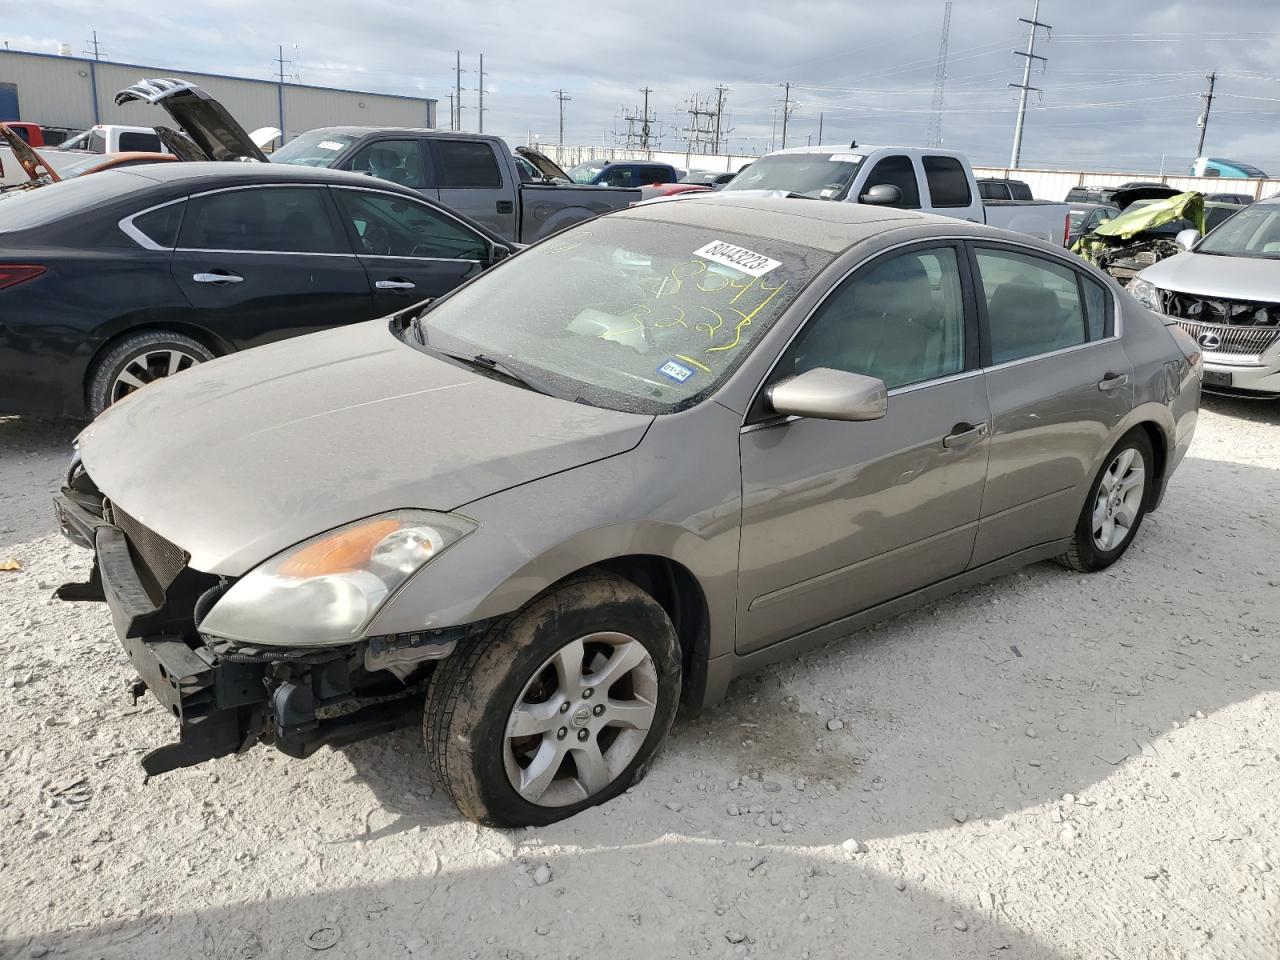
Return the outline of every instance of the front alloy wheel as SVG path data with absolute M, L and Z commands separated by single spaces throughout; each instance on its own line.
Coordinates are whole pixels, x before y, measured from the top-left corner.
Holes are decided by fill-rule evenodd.
M 681 657 L 675 630 L 662 605 L 633 582 L 593 569 L 553 587 L 517 613 L 494 624 L 485 635 L 439 663 L 428 687 L 423 736 L 434 775 L 465 815 L 481 823 L 497 826 L 544 825 L 615 797 L 643 775 L 667 735 L 676 712 L 681 682 Z

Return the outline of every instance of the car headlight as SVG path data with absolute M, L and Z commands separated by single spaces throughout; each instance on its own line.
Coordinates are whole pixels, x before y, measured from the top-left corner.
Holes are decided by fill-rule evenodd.
M 198 626 L 201 633 L 230 640 L 270 646 L 323 646 L 349 643 L 359 638 L 382 604 L 423 566 L 478 526 L 462 516 L 415 510 L 401 510 L 358 521 L 310 539 L 272 558 L 238 580 L 217 602 Z
M 1161 302 L 1160 291 L 1154 284 L 1135 276 L 1130 282 L 1126 288 L 1131 295 L 1150 310 L 1157 312 L 1162 312 L 1163 306 Z

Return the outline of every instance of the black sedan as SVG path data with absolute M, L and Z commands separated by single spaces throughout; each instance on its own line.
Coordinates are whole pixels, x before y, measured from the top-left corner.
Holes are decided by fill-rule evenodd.
M 262 164 L 169 163 L 106 172 L 0 198 L 0 413 L 91 417 L 139 387 L 212 358 L 279 339 L 392 313 L 414 302 L 443 295 L 512 252 L 512 246 L 487 229 L 406 188 L 350 172 Z

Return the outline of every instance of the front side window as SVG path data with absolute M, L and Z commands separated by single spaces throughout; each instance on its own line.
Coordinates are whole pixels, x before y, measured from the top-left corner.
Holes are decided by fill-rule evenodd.
M 618 187 L 629 187 L 633 185 L 635 168 L 623 165 L 607 168 L 599 182 L 604 185 Z
M 922 161 L 933 207 L 968 207 L 972 201 L 968 177 L 962 164 L 956 158 L 943 156 L 925 156 Z
M 719 384 L 740 363 L 798 293 L 832 257 L 831 253 L 761 237 L 620 216 L 579 225 L 524 251 L 443 300 L 425 314 L 417 327 L 428 349 L 485 355 L 536 373 L 564 396 L 607 408 L 657 414 L 671 412 L 695 401 Z
M 421 150 L 415 139 L 377 141 L 358 150 L 346 168 L 415 189 L 421 189 L 428 186 Z
M 960 275 L 954 247 L 940 247 L 879 259 L 851 276 L 825 301 L 780 362 L 775 372 L 787 376 L 818 368 L 831 368 L 878 378 L 891 389 L 964 371 L 964 314 Z
M 344 219 L 349 223 L 359 250 L 369 255 L 445 259 L 483 260 L 487 254 L 487 245 L 480 235 L 424 204 L 405 198 L 354 190 L 336 189 L 335 193 Z
M 914 167 L 910 158 L 903 155 L 887 157 L 879 161 L 872 169 L 862 189 L 864 194 L 874 186 L 883 185 L 893 185 L 901 191 L 901 199 L 895 206 L 906 209 L 918 209 L 920 205 L 919 189 Z
M 350 253 L 350 248 L 334 229 L 325 201 L 324 188 L 292 187 L 265 187 L 229 191 L 190 197 L 178 244 L 185 249 L 319 253 Z
M 486 141 L 436 140 L 435 145 L 441 168 L 441 188 L 500 188 L 504 183 L 492 148 Z
M 977 248 L 976 255 L 986 307 L 991 346 L 991 363 L 996 364 L 1027 358 L 1084 343 L 1086 339 L 1085 317 L 1076 272 L 1070 268 L 1041 258 L 988 248 Z

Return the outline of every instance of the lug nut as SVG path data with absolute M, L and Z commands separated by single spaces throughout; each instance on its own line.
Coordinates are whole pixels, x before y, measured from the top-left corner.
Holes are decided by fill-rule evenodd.
M 557 739 L 562 740 L 566 737 L 568 732 L 566 727 L 560 727 L 557 732 Z
M 561 713 L 567 713 L 571 705 L 566 701 L 561 704 L 559 711 Z
M 605 708 L 603 704 L 597 704 L 593 709 L 593 713 L 595 716 L 599 716 L 604 713 Z
M 589 731 L 586 729 L 581 729 L 578 733 L 578 737 L 579 741 L 586 741 L 589 736 Z
M 592 688 L 587 688 L 583 690 L 582 695 L 583 699 L 590 699 L 594 692 Z

